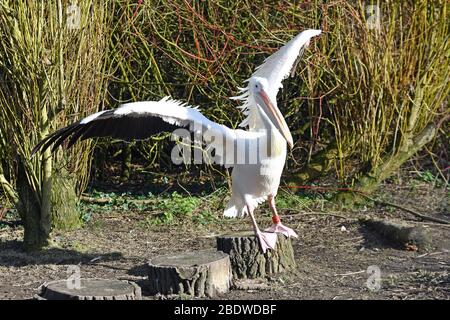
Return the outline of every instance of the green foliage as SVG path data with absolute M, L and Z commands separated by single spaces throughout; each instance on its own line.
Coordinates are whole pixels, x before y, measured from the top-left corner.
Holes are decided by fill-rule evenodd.
M 433 182 L 435 181 L 437 177 L 435 177 L 431 171 L 427 170 L 423 172 L 419 172 L 418 174 L 421 179 L 422 180 L 426 182 Z
M 146 216 L 145 220 L 148 225 L 154 225 L 169 224 L 187 219 L 195 223 L 199 223 L 205 225 L 213 222 L 217 222 L 217 217 L 215 211 L 220 200 L 219 193 L 205 197 L 187 195 L 182 195 L 177 192 L 155 196 L 150 193 L 147 195 L 133 195 L 129 193 L 124 193 L 120 194 L 112 192 L 108 193 L 99 192 L 94 190 L 89 197 L 99 200 L 99 203 L 87 203 L 82 201 L 79 203 L 80 219 L 85 223 L 91 221 L 94 214 L 102 214 L 117 211 L 123 212 L 132 211 Z
M 93 212 L 89 210 L 83 210 L 82 212 L 81 210 L 80 218 L 83 223 L 84 224 L 89 222 L 90 220 L 91 222 Z
M 423 170 L 425 171 L 421 171 L 417 172 L 418 178 L 421 181 L 432 184 L 438 187 L 447 185 L 445 181 L 437 174 L 435 175 L 434 173 L 429 170 Z
M 153 220 L 152 224 L 168 224 L 172 223 L 175 218 L 179 218 L 192 217 L 193 212 L 197 209 L 200 203 L 200 199 L 196 197 L 190 196 L 184 196 L 174 191 L 169 197 L 163 198 L 155 203 L 151 208 L 157 212 L 160 212 L 160 214 L 157 218 Z
M 218 219 L 216 215 L 210 208 L 209 208 L 202 210 L 198 213 L 192 216 L 192 221 L 197 224 L 208 225 L 208 224 L 218 222 Z
M 321 28 L 324 32 L 318 40 L 312 43 L 300 62 L 296 75 L 288 83 L 278 97 L 278 101 L 297 142 L 288 162 L 289 169 L 294 170 L 308 161 L 312 155 L 331 142 L 337 145 L 337 160 L 333 164 L 339 177 L 345 181 L 369 167 L 376 168 L 393 155 L 407 148 L 412 138 L 420 134 L 425 127 L 449 115 L 448 98 L 450 93 L 449 60 L 450 46 L 449 5 L 448 1 L 398 1 L 376 2 L 380 9 L 379 27 L 372 29 L 368 20 L 371 16 L 364 1 L 343 2 L 313 1 L 307 3 L 251 1 L 196 1 L 159 0 L 144 2 L 139 8 L 133 0 L 116 1 L 117 13 L 117 26 L 113 35 L 112 48 L 116 79 L 111 84 L 113 100 L 158 99 L 167 94 L 201 106 L 203 112 L 214 121 L 236 127 L 244 116 L 236 109 L 237 104 L 225 98 L 236 94 L 237 90 L 265 58 L 305 28 Z M 166 140 L 153 139 L 151 143 L 138 143 L 137 147 L 143 155 L 159 168 L 171 165 L 165 146 Z M 348 158 L 353 158 L 353 165 L 348 165 Z
M 0 221 L 0 230 L 4 229 L 8 229 L 11 228 L 10 224 L 2 220 L 16 220 L 20 218 L 16 209 L 10 209 L 5 212 L 3 216 L 3 217 Z
M 311 205 L 314 201 L 311 197 L 302 195 L 291 194 L 283 192 L 279 194 L 276 198 L 276 202 L 277 208 L 282 209 L 302 209 L 306 208 Z

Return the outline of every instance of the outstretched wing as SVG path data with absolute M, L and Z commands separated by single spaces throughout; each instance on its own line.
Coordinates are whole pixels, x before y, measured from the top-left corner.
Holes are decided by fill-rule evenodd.
M 116 109 L 112 110 L 100 111 L 55 132 L 49 135 L 37 144 L 32 151 L 32 155 L 41 150 L 45 150 L 53 145 L 52 151 L 56 150 L 64 141 L 68 140 L 68 148 L 78 141 L 96 137 L 111 137 L 127 141 L 138 140 L 144 140 L 157 133 L 164 132 L 170 132 L 178 128 L 188 127 L 192 131 L 198 133 L 207 130 L 212 134 L 234 140 L 235 132 L 227 127 L 211 121 L 207 118 L 195 107 L 191 107 L 182 102 L 165 97 L 159 101 L 151 101 L 128 103 Z
M 267 79 L 269 85 L 268 88 L 268 94 L 272 101 L 276 101 L 276 97 L 279 90 L 282 86 L 282 81 L 289 76 L 293 66 L 302 50 L 306 46 L 308 45 L 311 38 L 321 34 L 321 30 L 308 29 L 302 32 L 269 57 L 265 59 L 264 63 L 257 67 L 251 77 L 259 77 Z M 242 109 L 245 115 L 249 115 L 251 106 L 251 101 L 249 101 L 249 90 L 248 85 L 244 88 L 240 88 L 240 95 L 232 98 L 238 100 L 243 100 L 243 104 L 238 108 Z M 249 116 L 239 125 L 241 126 L 245 126 L 249 125 Z M 249 82 L 250 78 L 245 81 Z

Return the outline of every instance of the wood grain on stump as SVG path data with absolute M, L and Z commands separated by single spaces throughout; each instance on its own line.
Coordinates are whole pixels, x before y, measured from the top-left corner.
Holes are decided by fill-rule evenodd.
M 73 288 L 72 283 L 68 284 L 67 280 L 59 280 L 46 283 L 39 288 L 39 293 L 36 299 L 55 300 L 142 300 L 141 288 L 134 283 L 126 281 L 103 279 L 80 279 L 80 286 L 77 288 Z
M 148 274 L 149 290 L 154 294 L 158 293 L 163 295 L 178 294 L 185 294 L 198 297 L 214 297 L 220 294 L 227 293 L 230 289 L 232 277 L 229 255 L 219 251 L 211 250 L 204 250 L 173 255 L 160 256 L 153 258 L 148 261 Z
M 294 269 L 296 265 L 295 262 L 293 248 L 290 239 L 279 233 L 276 248 L 272 250 L 268 250 L 265 254 L 261 251 L 259 241 L 252 231 L 242 231 L 224 235 L 217 237 L 217 249 L 229 254 L 232 268 L 233 276 L 237 278 L 256 278 L 263 277 L 269 274 L 278 273 Z

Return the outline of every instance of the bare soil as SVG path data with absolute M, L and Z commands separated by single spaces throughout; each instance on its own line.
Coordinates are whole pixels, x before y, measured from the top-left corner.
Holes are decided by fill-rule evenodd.
M 237 284 L 236 288 L 221 298 L 226 299 L 450 299 L 450 226 L 416 220 L 414 216 L 399 209 L 380 205 L 356 210 L 327 208 L 304 210 L 284 210 L 284 223 L 297 230 L 299 238 L 293 240 L 297 269 L 293 272 L 273 276 L 244 284 Z M 152 226 L 145 222 L 150 212 L 113 210 L 109 212 L 96 213 L 84 227 L 75 231 L 53 234 L 54 244 L 43 252 L 29 254 L 22 251 L 21 246 L 23 228 L 11 222 L 11 227 L 0 229 L 0 299 L 30 299 L 36 294 L 39 286 L 47 281 L 67 278 L 68 265 L 79 265 L 82 278 L 104 278 L 133 280 L 143 287 L 144 299 L 162 299 L 148 294 L 145 289 L 146 275 L 144 264 L 151 257 L 164 254 L 215 247 L 215 236 L 231 230 L 249 230 L 251 225 L 248 220 L 223 220 L 205 225 L 195 224 L 191 221 L 178 221 L 169 225 Z M 385 185 L 380 196 L 428 215 L 450 220 L 448 209 L 449 189 L 439 188 L 424 183 L 413 186 Z M 423 225 L 432 234 L 433 246 L 424 251 L 396 247 L 361 225 L 357 219 L 364 216 L 368 216 L 406 222 L 411 225 Z M 370 276 L 367 271 L 369 266 L 377 266 L 381 273 L 381 289 L 371 291 L 366 284 Z M 258 209 L 260 225 L 270 225 L 270 217 L 266 206 Z

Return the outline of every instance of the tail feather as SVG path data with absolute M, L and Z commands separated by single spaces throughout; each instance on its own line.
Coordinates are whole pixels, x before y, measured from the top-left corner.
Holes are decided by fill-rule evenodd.
M 248 215 L 248 211 L 247 206 L 245 202 L 232 196 L 225 209 L 223 214 L 225 217 L 236 218 L 238 218 L 236 217 L 242 218 Z M 263 196 L 265 197 L 255 198 L 248 201 L 251 203 L 249 203 L 251 207 L 256 208 L 256 207 L 267 199 L 267 197 Z
M 238 205 L 234 204 L 230 201 L 224 211 L 223 215 L 230 218 L 245 217 L 248 213 L 247 206 L 245 205 Z

